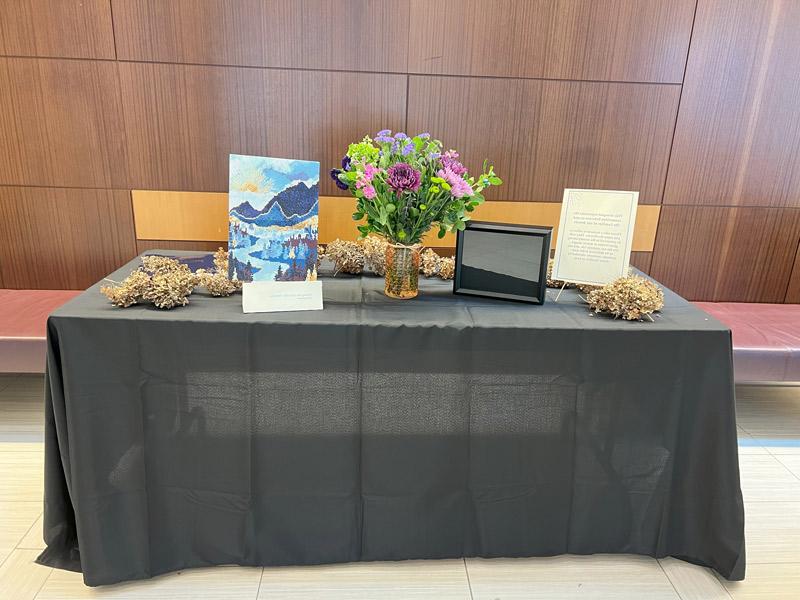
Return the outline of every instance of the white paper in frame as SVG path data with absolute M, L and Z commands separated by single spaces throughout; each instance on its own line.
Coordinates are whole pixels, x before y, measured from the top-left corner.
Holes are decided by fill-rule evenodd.
M 639 192 L 629 191 L 591 190 L 566 188 L 564 194 L 560 218 L 552 278 L 566 282 L 595 285 L 603 285 L 628 274 Z

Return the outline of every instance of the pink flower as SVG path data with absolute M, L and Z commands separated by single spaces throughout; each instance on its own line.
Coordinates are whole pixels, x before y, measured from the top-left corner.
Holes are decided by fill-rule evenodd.
M 453 197 L 460 198 L 466 196 L 472 196 L 474 193 L 469 183 L 450 169 L 446 167 L 437 171 L 437 176 L 445 180 L 451 187 L 450 192 Z
M 458 159 L 460 154 L 454 150 L 448 150 L 441 156 L 440 161 L 444 169 L 448 169 L 458 176 L 462 176 L 468 172 L 466 168 Z
M 371 182 L 374 177 L 380 170 L 380 169 L 371 164 L 366 164 L 364 167 L 364 178 L 367 182 Z
M 376 192 L 375 188 L 371 185 L 367 185 L 362 188 L 362 190 L 365 198 L 372 200 L 376 197 Z

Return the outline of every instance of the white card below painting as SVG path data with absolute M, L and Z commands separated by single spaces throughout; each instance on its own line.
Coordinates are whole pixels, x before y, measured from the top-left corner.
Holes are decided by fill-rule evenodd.
M 319 310 L 323 310 L 322 281 L 295 281 L 289 282 L 267 281 L 258 281 L 243 284 L 242 294 L 243 308 L 243 313 L 276 312 Z
M 597 190 L 565 189 L 561 211 L 553 270 L 553 279 L 574 283 L 597 285 L 604 285 L 628 273 L 635 221 L 638 203 L 638 192 Z

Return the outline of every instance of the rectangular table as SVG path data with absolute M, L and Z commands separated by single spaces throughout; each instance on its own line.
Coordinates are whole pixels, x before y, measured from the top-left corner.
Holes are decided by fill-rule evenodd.
M 452 282 L 422 279 L 419 299 L 397 302 L 382 295 L 382 278 L 366 276 L 324 279 L 324 311 L 243 315 L 240 296 L 218 299 L 196 292 L 187 307 L 161 312 L 149 306 L 114 309 L 94 286 L 49 317 L 46 400 L 45 549 L 39 559 L 42 564 L 82 571 L 87 585 L 106 584 L 184 568 L 220 564 L 275 565 L 472 556 L 536 556 L 616 552 L 678 557 L 711 567 L 730 580 L 744 578 L 744 515 L 739 479 L 730 331 L 670 291 L 656 323 L 627 322 L 591 315 L 574 290 L 542 307 L 451 295 Z M 110 277 L 119 281 L 134 268 L 136 260 Z

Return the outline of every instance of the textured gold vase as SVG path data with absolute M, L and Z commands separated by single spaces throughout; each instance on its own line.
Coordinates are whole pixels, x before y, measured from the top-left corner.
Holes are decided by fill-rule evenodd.
M 418 287 L 421 245 L 408 246 L 400 244 L 388 243 L 386 250 L 385 294 L 390 297 L 400 299 L 410 299 L 418 296 Z

